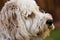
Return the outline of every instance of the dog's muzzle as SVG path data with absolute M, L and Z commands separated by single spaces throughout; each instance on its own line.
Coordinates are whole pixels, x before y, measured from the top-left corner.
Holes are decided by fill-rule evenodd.
M 54 23 L 53 25 L 53 20 L 49 19 L 51 20 L 47 20 L 46 23 L 48 26 L 48 28 L 54 30 L 55 28 Z
M 46 23 L 48 26 L 48 28 L 50 31 L 55 29 L 55 27 L 53 23 L 53 20 L 50 19 L 46 21 Z M 43 33 L 39 32 L 38 31 L 37 35 L 41 35 Z M 45 31 L 44 30 L 44 32 L 45 32 Z

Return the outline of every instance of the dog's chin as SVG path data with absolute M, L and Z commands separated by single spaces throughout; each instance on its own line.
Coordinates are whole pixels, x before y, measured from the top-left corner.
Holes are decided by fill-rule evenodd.
M 47 28 L 48 29 L 43 29 L 43 31 L 40 31 L 39 34 L 38 32 L 36 37 L 31 37 L 31 40 L 42 40 L 49 36 L 50 36 L 50 32 L 54 30 L 55 28 L 55 27 L 52 23 L 52 25 Z
M 45 39 L 46 37 L 50 36 L 50 32 L 54 30 L 55 28 L 56 27 L 52 24 L 51 26 L 48 26 L 48 28 L 43 30 L 43 31 L 40 32 L 39 36 L 41 39 Z
M 50 31 L 52 30 L 47 29 L 42 31 L 41 31 L 37 33 L 37 36 L 33 36 L 29 39 L 34 40 L 42 40 L 46 38 L 46 37 L 50 35 Z

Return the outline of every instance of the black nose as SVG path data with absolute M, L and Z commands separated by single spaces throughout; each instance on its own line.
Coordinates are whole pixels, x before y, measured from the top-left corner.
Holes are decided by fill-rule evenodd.
M 53 22 L 53 20 L 47 20 L 46 23 L 47 25 L 51 26 Z

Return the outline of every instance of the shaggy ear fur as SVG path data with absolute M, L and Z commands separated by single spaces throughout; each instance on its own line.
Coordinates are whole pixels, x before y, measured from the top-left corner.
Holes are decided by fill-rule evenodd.
M 5 29 L 6 27 L 6 30 L 3 30 L 2 28 L 3 31 L 9 30 L 7 31 L 7 35 L 8 34 L 11 36 L 12 40 L 15 40 L 15 38 L 18 40 L 29 40 L 29 35 L 27 31 L 24 23 L 21 16 L 20 12 L 19 7 L 17 7 L 16 3 L 10 1 L 6 3 L 5 3 L 4 7 L 3 7 L 1 12 L 0 15 L 0 23 L 4 23 L 1 25 L 0 26 L 3 26 L 4 28 Z M 0 29 L 0 30 L 1 30 L 1 29 Z

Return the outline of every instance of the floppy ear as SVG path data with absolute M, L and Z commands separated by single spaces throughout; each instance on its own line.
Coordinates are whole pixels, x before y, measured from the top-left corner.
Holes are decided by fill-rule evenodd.
M 9 2 L 6 2 L 1 11 L 1 15 L 7 19 L 8 20 L 10 18 L 14 20 L 16 19 L 16 12 L 15 11 L 17 8 L 16 4 L 15 6 L 14 3 L 7 1 Z M 3 19 L 4 21 L 4 18 Z
M 9 1 L 7 3 L 5 3 L 4 7 L 2 8 L 2 10 L 1 10 L 1 16 L 4 18 L 1 18 L 2 20 L 5 20 L 3 22 L 7 23 L 7 25 L 10 25 L 10 26 L 8 26 L 7 30 L 8 29 L 8 31 L 10 31 L 11 35 L 13 39 L 14 36 L 16 37 L 16 39 L 20 39 L 21 38 L 21 35 L 23 39 L 29 40 L 28 32 L 27 32 L 23 19 L 21 18 L 21 13 L 20 13 L 21 11 L 19 10 L 19 7 L 16 5 L 16 3 Z M 18 29 L 17 26 L 18 26 Z M 14 35 L 15 32 L 15 35 Z M 11 23 L 13 23 L 11 24 Z M 8 21 L 8 22 L 7 21 Z M 12 25 L 12 26 L 11 26 Z M 7 27 L 7 26 L 6 26 Z

